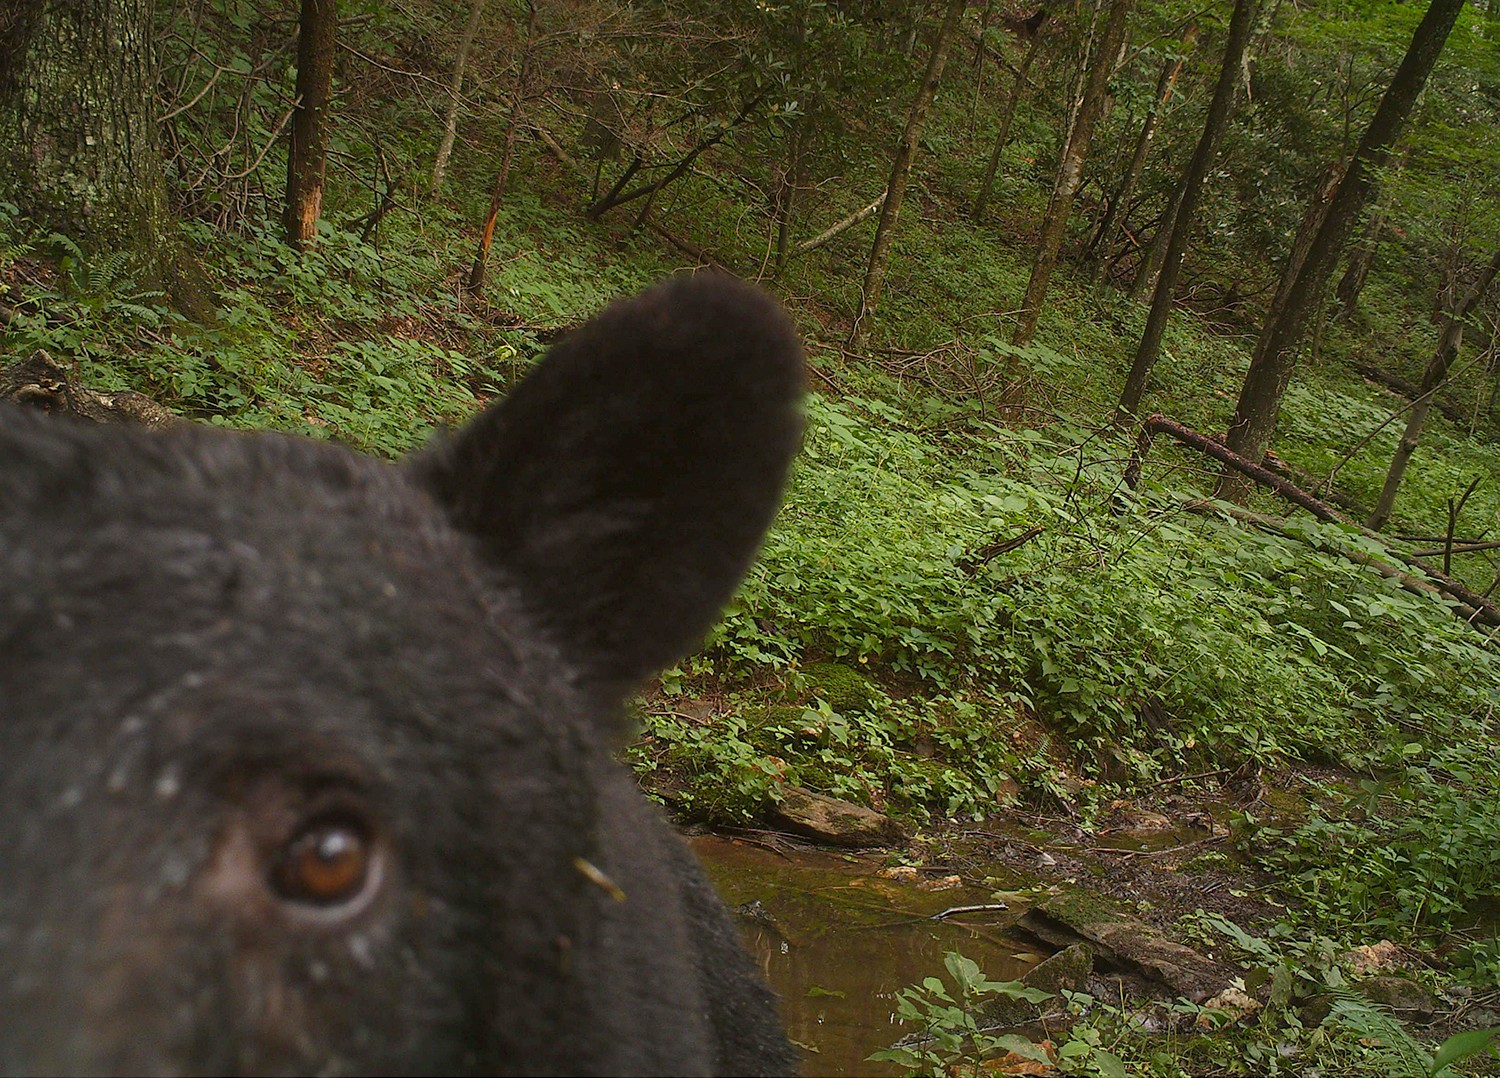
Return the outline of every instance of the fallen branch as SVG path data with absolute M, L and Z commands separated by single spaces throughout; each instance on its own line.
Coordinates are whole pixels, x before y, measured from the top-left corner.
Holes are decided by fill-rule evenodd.
M 994 540 L 970 555 L 960 560 L 958 564 L 969 575 L 974 575 L 982 565 L 986 564 L 998 556 L 1018 548 L 1039 535 L 1046 529 L 1038 524 L 1011 538 Z
M 791 256 L 798 256 L 820 247 L 844 231 L 873 215 L 883 206 L 887 192 L 882 192 L 878 198 L 868 205 L 843 219 L 818 235 L 794 247 L 791 252 Z
M 950 907 L 931 915 L 929 919 L 934 920 L 942 920 L 954 915 L 970 913 L 983 913 L 1008 911 L 1010 907 L 1004 903 L 991 903 L 987 904 L 970 905 Z
M 1339 524 L 1382 544 L 1386 555 L 1422 572 L 1427 579 L 1421 580 L 1388 565 L 1375 555 L 1314 542 L 1308 537 L 1292 533 L 1269 519 L 1219 502 L 1206 503 L 1203 511 L 1221 513 L 1277 532 L 1359 564 L 1366 565 L 1401 584 L 1405 589 L 1456 601 L 1454 613 L 1467 622 L 1500 627 L 1500 606 L 1415 556 L 1391 549 L 1385 536 L 1363 527 L 1297 486 L 1226 448 L 1219 442 L 1157 413 L 1145 419 L 1124 473 L 1125 484 L 1134 491 L 1139 483 L 1143 462 L 1156 433 L 1163 433 L 1256 481 L 1325 522 Z

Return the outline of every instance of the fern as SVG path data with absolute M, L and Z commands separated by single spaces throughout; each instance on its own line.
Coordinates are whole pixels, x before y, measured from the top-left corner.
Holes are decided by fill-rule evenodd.
M 1375 1053 L 1392 1078 L 1429 1078 L 1433 1073 L 1433 1058 L 1412 1036 L 1399 1020 L 1369 1000 L 1346 987 L 1328 989 L 1334 1001 L 1323 1026 L 1334 1026 L 1351 1033 Z

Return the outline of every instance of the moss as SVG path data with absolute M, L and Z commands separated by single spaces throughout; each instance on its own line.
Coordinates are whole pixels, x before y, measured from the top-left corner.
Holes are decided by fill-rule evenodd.
M 874 710 L 879 707 L 883 695 L 874 682 L 853 668 L 838 663 L 818 662 L 803 667 L 801 673 L 802 686 L 808 695 L 822 699 L 837 712 Z

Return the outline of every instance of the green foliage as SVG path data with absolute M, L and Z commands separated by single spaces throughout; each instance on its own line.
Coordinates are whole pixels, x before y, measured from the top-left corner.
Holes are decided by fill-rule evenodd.
M 1423 1043 L 1403 1022 L 1350 987 L 1336 958 L 1337 949 L 1329 939 L 1292 937 L 1280 926 L 1265 938 L 1249 934 L 1221 916 L 1199 912 L 1192 927 L 1227 944 L 1251 968 L 1242 987 L 1267 1001 L 1252 1023 L 1230 1026 L 1223 1012 L 1182 1001 L 1164 1007 L 1154 1005 L 1169 1032 L 1153 1035 L 1143 1032 L 1142 1007 L 1103 1001 L 1084 993 L 1064 992 L 1068 1023 L 1061 1034 L 1046 1020 L 1057 1047 L 1050 1061 L 1060 1073 L 1122 1078 L 1127 1075 L 1181 1078 L 1187 1074 L 1210 1073 L 1262 1078 L 1285 1075 L 1312 1078 L 1457 1078 L 1459 1063 L 1481 1056 L 1500 1058 L 1495 1049 L 1500 1030 L 1473 1030 L 1454 1034 L 1433 1048 Z M 869 1059 L 895 1063 L 910 1074 L 941 1075 L 983 1072 L 983 1060 L 1006 1051 L 1045 1063 L 1050 1057 L 1026 1037 L 1003 1033 L 1004 1026 L 987 1017 L 995 997 L 1044 1002 L 1053 997 L 1015 982 L 988 982 L 974 962 L 954 952 L 944 958 L 954 989 L 935 976 L 897 993 L 899 1019 L 917 1030 Z M 1174 1029 L 1183 1020 L 1189 1025 L 1187 1034 Z M 1216 1032 L 1201 1036 L 1205 1023 Z
M 1324 921 L 1406 937 L 1448 930 L 1469 919 L 1474 900 L 1500 890 L 1500 783 L 1493 766 L 1493 733 L 1476 724 L 1461 733 L 1459 742 L 1429 751 L 1411 741 L 1402 750 L 1407 757 L 1381 780 L 1364 780 L 1357 791 L 1326 789 L 1327 805 L 1303 824 L 1288 831 L 1265 827 L 1251 830 L 1251 841 L 1265 864 L 1276 869 L 1287 890 L 1296 894 L 1309 915 Z M 1338 858 L 1328 858 L 1330 848 L 1340 850 Z
M 984 1008 L 990 1000 L 1003 999 L 1040 1003 L 1052 998 L 1051 994 L 1026 987 L 1018 981 L 992 981 L 984 977 L 976 963 L 956 951 L 946 953 L 943 962 L 954 984 L 952 992 L 939 977 L 926 977 L 921 984 L 897 991 L 897 1017 L 902 1023 L 917 1026 L 917 1031 L 891 1048 L 870 1054 L 869 1061 L 894 1063 L 912 1074 L 942 1075 L 954 1072 L 959 1064 L 977 1065 L 991 1053 L 1005 1051 L 1042 1063 L 1049 1062 L 1046 1052 L 1021 1035 L 989 1032 L 984 1027 Z

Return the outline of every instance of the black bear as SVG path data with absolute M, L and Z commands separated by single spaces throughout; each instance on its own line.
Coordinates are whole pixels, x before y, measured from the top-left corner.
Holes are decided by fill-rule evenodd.
M 796 1063 L 765 988 L 698 865 L 615 760 L 623 694 L 694 644 L 736 587 L 775 511 L 800 434 L 801 348 L 785 315 L 758 290 L 723 277 L 676 279 L 608 310 L 558 344 L 505 401 L 399 467 L 306 439 L 184 426 L 162 433 L 76 424 L 7 408 L 0 415 L 0 1073 L 632 1074 L 789 1073 Z

